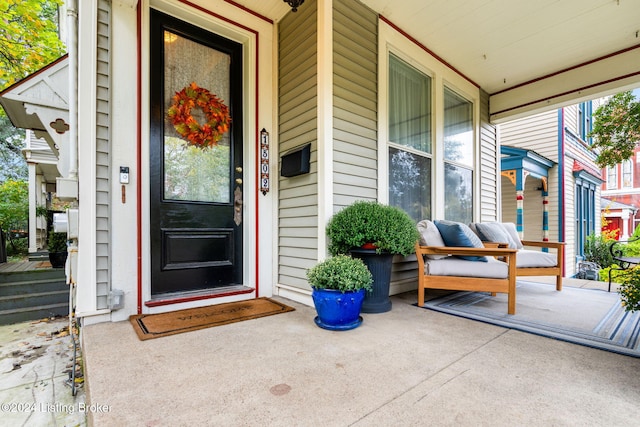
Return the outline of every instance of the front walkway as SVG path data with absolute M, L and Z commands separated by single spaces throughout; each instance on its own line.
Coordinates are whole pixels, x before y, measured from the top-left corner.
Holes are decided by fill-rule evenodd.
M 88 400 L 102 410 L 89 415 L 95 426 L 177 426 L 182 425 L 241 426 L 315 426 L 454 425 L 458 426 L 567 425 L 637 426 L 637 406 L 640 401 L 640 359 L 624 356 L 430 311 L 415 307 L 416 295 L 412 292 L 393 297 L 393 310 L 384 314 L 364 314 L 363 326 L 348 332 L 323 331 L 314 324 L 315 309 L 282 299 L 297 310 L 293 312 L 141 342 L 128 322 L 97 324 L 83 328 Z M 566 280 L 565 285 L 585 283 Z

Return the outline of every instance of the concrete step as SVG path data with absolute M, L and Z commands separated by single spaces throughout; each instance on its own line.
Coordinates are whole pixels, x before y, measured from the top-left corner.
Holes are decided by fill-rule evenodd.
M 2 272 L 0 275 L 0 283 L 22 282 L 29 281 L 33 281 L 49 279 L 59 279 L 63 281 L 65 280 L 65 273 L 64 268 L 47 268 L 43 269 L 39 269 L 23 271 L 14 271 Z
M 48 251 L 39 251 L 37 252 L 31 252 L 28 257 L 29 261 L 49 261 L 49 255 Z
M 48 278 L 43 279 L 14 282 L 0 283 L 0 297 L 3 297 L 36 293 L 58 291 L 62 291 L 66 292 L 68 290 L 68 286 L 63 278 L 56 278 L 52 279 Z
M 66 283 L 63 269 L 56 270 L 47 269 L 19 272 L 0 273 L 0 324 L 9 324 L 17 322 L 35 320 L 47 317 L 63 315 L 68 315 L 69 287 Z
M 13 295 L 0 297 L 0 316 L 4 311 L 27 308 L 37 308 L 37 307 L 53 305 L 68 302 L 69 296 L 69 290 L 32 293 Z
M 69 316 L 69 311 L 68 302 L 66 303 L 50 304 L 45 306 L 31 307 L 0 311 L 0 325 L 8 325 L 16 323 L 60 316 Z

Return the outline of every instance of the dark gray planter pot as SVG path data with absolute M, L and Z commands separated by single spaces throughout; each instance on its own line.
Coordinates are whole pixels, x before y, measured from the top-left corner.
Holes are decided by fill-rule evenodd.
M 390 311 L 392 307 L 392 303 L 389 297 L 390 283 L 393 255 L 389 253 L 385 253 L 377 254 L 375 249 L 352 249 L 350 252 L 354 258 L 358 258 L 362 260 L 370 271 L 373 277 L 372 291 L 366 292 L 365 298 L 362 307 L 361 312 L 366 313 L 381 313 Z
M 66 252 L 50 252 L 49 254 L 49 258 L 52 268 L 64 268 L 68 254 L 68 252 L 64 251 Z

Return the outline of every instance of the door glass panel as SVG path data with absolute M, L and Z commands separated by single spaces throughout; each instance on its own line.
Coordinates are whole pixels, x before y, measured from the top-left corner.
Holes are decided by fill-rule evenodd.
M 231 155 L 229 133 L 227 131 L 216 146 L 205 148 L 196 147 L 187 145 L 187 140 L 180 135 L 169 120 L 165 120 L 164 129 L 164 200 L 172 200 L 219 203 L 227 204 L 231 202 Z M 214 94 L 227 105 L 230 98 L 230 55 L 203 45 L 171 32 L 165 30 L 164 45 L 165 67 L 164 90 L 164 117 L 166 117 L 174 95 L 193 82 Z M 201 126 L 207 121 L 203 111 L 195 106 L 190 113 Z

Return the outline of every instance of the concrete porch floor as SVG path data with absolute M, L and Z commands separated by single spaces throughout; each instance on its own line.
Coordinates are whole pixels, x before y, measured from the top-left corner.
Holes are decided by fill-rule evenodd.
M 640 401 L 640 359 L 634 358 L 468 320 L 415 307 L 416 293 L 412 292 L 392 297 L 394 309 L 384 314 L 363 314 L 364 323 L 354 331 L 334 332 L 321 329 L 314 324 L 315 309 L 284 299 L 279 299 L 297 309 L 293 312 L 146 341 L 139 341 L 129 322 L 96 324 L 83 328 L 87 402 L 100 410 L 89 415 L 89 424 L 97 426 L 294 426 L 480 425 L 503 426 L 595 425 L 618 426 L 637 426 L 637 406 Z M 605 287 L 602 283 L 567 279 L 564 286 Z

